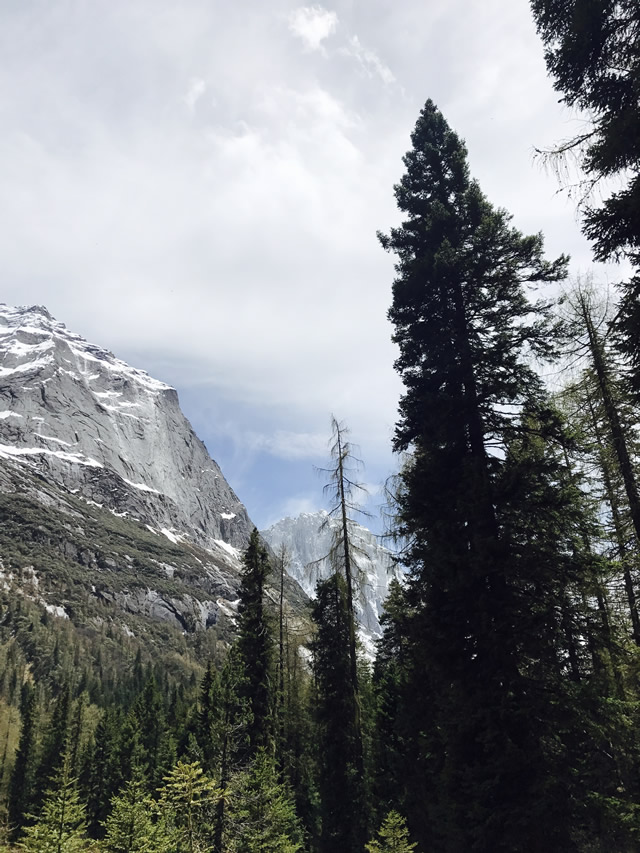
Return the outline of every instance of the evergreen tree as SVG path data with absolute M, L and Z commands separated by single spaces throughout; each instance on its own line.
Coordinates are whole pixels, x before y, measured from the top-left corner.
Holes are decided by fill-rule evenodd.
M 164 779 L 164 785 L 160 790 L 159 811 L 167 828 L 173 827 L 178 844 L 178 851 L 188 853 L 199 853 L 210 848 L 206 839 L 212 835 L 211 826 L 217 800 L 221 794 L 218 790 L 214 781 L 206 776 L 199 762 L 186 763 L 179 761 Z
M 20 710 L 22 723 L 19 743 L 9 787 L 8 815 L 10 829 L 14 838 L 24 823 L 25 817 L 32 807 L 36 797 L 36 769 L 37 763 L 36 746 L 36 731 L 37 709 L 35 692 L 28 683 L 22 690 Z
M 25 828 L 22 838 L 18 846 L 27 853 L 74 853 L 85 850 L 87 846 L 86 836 L 85 809 L 79 798 L 75 779 L 71 774 L 71 757 L 68 748 L 63 755 L 61 764 L 51 781 L 53 785 L 45 793 L 41 812 L 35 823 Z
M 250 767 L 235 779 L 230 796 L 231 805 L 227 835 L 227 849 L 236 853 L 296 853 L 303 849 L 303 834 L 295 809 L 294 801 L 291 791 L 279 781 L 277 769 L 273 758 L 261 747 L 256 755 Z
M 45 740 L 43 746 L 42 755 L 37 775 L 46 782 L 53 778 L 60 768 L 69 743 L 70 732 L 69 728 L 71 709 L 71 691 L 69 683 L 65 681 L 55 704 Z
M 622 284 L 622 297 L 615 323 L 619 345 L 633 367 L 632 381 L 636 394 L 640 393 L 640 214 L 640 105 L 640 6 L 633 0 L 530 0 L 535 20 L 544 44 L 547 67 L 566 104 L 580 109 L 588 116 L 585 129 L 575 137 L 562 143 L 547 154 L 554 162 L 570 156 L 576 157 L 586 177 L 580 185 L 580 205 L 584 211 L 584 232 L 593 244 L 597 261 L 625 257 L 635 270 L 629 281 Z M 606 196 L 602 204 L 594 204 L 594 188 L 601 194 L 604 183 Z M 605 183 L 614 177 L 619 188 L 607 191 Z
M 552 348 L 552 334 L 546 319 L 548 308 L 528 301 L 523 286 L 560 280 L 566 274 L 566 258 L 545 262 L 541 235 L 526 237 L 510 226 L 507 212 L 493 208 L 469 175 L 465 147 L 430 100 L 426 103 L 412 135 L 413 148 L 404 158 L 406 171 L 395 193 L 406 220 L 380 242 L 398 256 L 390 313 L 401 354 L 395 364 L 405 385 L 395 437 L 395 450 L 410 451 L 410 460 L 401 474 L 398 498 L 399 531 L 410 540 L 404 558 L 410 571 L 407 595 L 413 615 L 410 626 L 410 694 L 421 719 L 407 746 L 407 759 L 425 780 L 421 786 L 426 802 L 406 816 L 422 847 L 440 851 L 525 851 L 572 850 L 561 754 L 547 747 L 555 738 L 556 714 L 571 716 L 571 698 L 561 689 L 551 713 L 547 696 L 558 687 L 564 646 L 557 647 L 559 613 L 573 600 L 567 589 L 581 567 L 563 558 L 562 546 L 546 545 L 544 526 L 558 519 L 540 502 L 522 541 L 518 529 L 530 503 L 543 487 L 556 499 L 561 488 L 554 460 L 542 458 L 511 468 L 509 447 L 534 427 L 551 440 L 560 430 L 544 413 L 546 403 L 541 383 L 531 367 L 531 354 L 545 356 Z M 569 521 L 562 538 L 574 536 Z M 550 630 L 542 637 L 537 633 L 543 625 Z
M 216 675 L 212 665 L 209 661 L 201 683 L 196 723 L 196 737 L 203 759 L 203 764 L 206 770 L 213 770 L 213 753 L 214 749 L 213 738 L 213 728 L 216 717 L 215 699 L 216 689 Z
M 378 832 L 378 840 L 374 839 L 366 845 L 366 850 L 370 853 L 412 853 L 417 845 L 409 841 L 409 835 L 405 820 L 398 812 L 390 811 L 384 820 Z
M 361 747 L 360 734 L 355 728 L 354 697 L 351 681 L 351 665 L 349 651 L 349 612 L 346 595 L 345 582 L 340 575 L 335 574 L 325 581 L 318 583 L 311 614 L 317 629 L 312 644 L 312 663 L 316 686 L 315 708 L 318 746 L 318 784 L 321 808 L 321 831 L 320 848 L 323 853 L 335 850 L 361 850 L 366 838 L 367 819 L 364 786 L 358 754 Z
M 351 688 L 353 693 L 353 706 L 354 714 L 353 729 L 356 739 L 356 759 L 360 776 L 364 774 L 361 712 L 359 691 L 354 593 L 358 582 L 357 554 L 353 543 L 352 528 L 354 523 L 353 514 L 362 511 L 354 501 L 354 493 L 365 489 L 353 480 L 353 467 L 362 463 L 354 456 L 353 448 L 348 439 L 348 429 L 332 415 L 331 467 L 324 470 L 329 476 L 329 482 L 324 490 L 331 495 L 332 505 L 324 525 L 329 526 L 329 519 L 335 519 L 337 524 L 331 527 L 332 540 L 329 558 L 333 570 L 344 578 L 345 586 L 349 635 L 348 640 Z
M 239 593 L 237 650 L 244 668 L 244 678 L 239 691 L 247 699 L 252 716 L 248 732 L 251 753 L 255 753 L 258 748 L 267 746 L 273 733 L 272 697 L 273 655 L 271 634 L 264 603 L 265 584 L 270 568 L 266 550 L 261 543 L 258 531 L 254 527 L 243 561 L 244 565 Z
M 102 847 L 107 853 L 164 853 L 169 849 L 169 839 L 162 824 L 154 821 L 154 803 L 150 795 L 146 793 L 144 782 L 139 778 L 127 782 L 121 792 L 113 798 L 111 812 L 104 824 L 104 839 Z
M 221 793 L 217 800 L 213 844 L 214 853 L 224 853 L 224 842 L 227 818 L 227 804 L 226 791 L 235 772 L 247 762 L 250 744 L 249 733 L 252 716 L 249 705 L 249 700 L 243 696 L 244 674 L 244 667 L 235 645 L 230 650 L 219 680 L 214 680 L 212 706 L 216 710 L 211 732 L 214 771 L 219 779 L 219 786 Z
M 636 0 L 530 0 L 538 30 L 544 42 L 547 67 L 554 80 L 554 87 L 563 94 L 563 101 L 586 112 L 589 117 L 586 129 L 576 137 L 560 145 L 553 154 L 575 153 L 588 180 L 582 196 L 586 202 L 593 187 L 604 179 L 615 177 L 623 182 L 623 188 L 609 194 L 600 208 L 586 204 L 584 232 L 594 243 L 596 258 L 600 260 L 626 255 L 638 268 L 640 264 L 640 157 L 640 102 L 638 96 L 640 85 L 640 8 Z M 640 283 L 636 276 L 636 288 Z
M 163 699 L 155 679 L 150 677 L 134 705 L 133 714 L 137 722 L 137 728 L 142 755 L 142 761 L 151 789 L 155 789 L 160 783 L 164 775 L 173 765 L 175 758 L 175 747 L 171 741 L 166 722 Z
M 121 714 L 110 709 L 103 714 L 97 725 L 93 743 L 87 753 L 81 779 L 82 788 L 87 804 L 88 832 L 93 837 L 101 837 L 102 828 L 111 808 L 111 801 L 123 782 L 120 759 L 121 743 Z

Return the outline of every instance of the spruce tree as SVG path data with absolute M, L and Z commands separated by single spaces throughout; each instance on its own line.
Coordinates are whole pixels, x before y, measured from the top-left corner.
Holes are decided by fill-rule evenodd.
M 154 820 L 155 809 L 153 799 L 146 793 L 144 781 L 139 778 L 127 782 L 122 790 L 112 800 L 112 811 L 104 823 L 104 840 L 101 848 L 108 853 L 164 853 L 169 847 L 169 837 L 164 831 L 164 826 Z
M 236 853 L 299 853 L 303 848 L 303 834 L 299 819 L 296 814 L 293 795 L 290 789 L 280 781 L 275 761 L 262 747 L 257 753 L 249 768 L 237 776 L 230 792 L 230 810 L 227 831 L 227 849 Z
M 640 6 L 633 0 L 530 0 L 535 20 L 544 44 L 547 67 L 557 89 L 568 106 L 578 108 L 587 114 L 585 129 L 577 136 L 559 145 L 550 155 L 575 154 L 586 176 L 582 197 L 585 209 L 584 232 L 593 241 L 597 260 L 603 260 L 624 255 L 640 268 L 640 145 L 640 100 Z M 612 176 L 618 178 L 623 187 L 609 193 L 601 206 L 594 205 L 593 188 Z
M 359 754 L 361 747 L 360 733 L 355 726 L 354 696 L 351 681 L 351 665 L 349 651 L 349 614 L 345 580 L 337 573 L 317 585 L 312 615 L 316 630 L 312 645 L 312 664 L 316 687 L 315 708 L 318 748 L 318 786 L 320 798 L 321 826 L 320 850 L 324 853 L 335 850 L 360 850 L 366 839 L 366 803 Z
M 36 740 L 37 707 L 35 691 L 27 683 L 22 690 L 20 710 L 21 714 L 21 728 L 19 744 L 10 781 L 8 799 L 8 814 L 10 831 L 15 839 L 23 823 L 27 814 L 31 809 L 36 798 L 36 771 L 37 767 Z
M 186 853 L 199 853 L 210 848 L 208 838 L 212 836 L 212 825 L 216 803 L 221 793 L 217 788 L 215 782 L 206 775 L 198 762 L 187 763 L 179 761 L 164 779 L 160 794 L 158 807 L 163 821 L 169 833 L 173 832 L 178 842 L 177 849 Z
M 258 748 L 267 746 L 273 734 L 273 651 L 270 627 L 264 603 L 266 581 L 270 568 L 267 552 L 260 540 L 258 531 L 254 527 L 243 561 L 244 565 L 239 593 L 237 650 L 244 670 L 244 678 L 240 688 L 240 694 L 247 699 L 252 716 L 248 732 L 251 753 L 255 753 Z
M 538 486 L 523 466 L 507 487 L 505 455 L 517 436 L 527 432 L 532 414 L 545 409 L 545 395 L 530 358 L 549 354 L 553 343 L 546 305 L 530 303 L 524 288 L 564 278 L 567 258 L 545 261 L 541 235 L 524 236 L 510 225 L 509 214 L 492 206 L 469 175 L 464 145 L 431 101 L 426 102 L 412 135 L 413 147 L 404 158 L 406 172 L 394 192 L 405 221 L 381 239 L 383 247 L 398 255 L 390 316 L 401 353 L 395 365 L 405 385 L 394 447 L 411 455 L 401 474 L 398 501 L 399 531 L 409 539 L 404 558 L 410 573 L 407 597 L 414 614 L 411 625 L 410 696 L 422 719 L 407 748 L 407 759 L 424 779 L 422 809 L 406 813 L 421 845 L 440 851 L 541 851 L 571 849 L 562 782 L 556 776 L 561 763 L 547 746 L 556 722 L 545 708 L 546 689 L 557 686 L 557 619 L 561 604 L 568 600 L 564 567 L 551 585 L 536 582 L 540 567 L 518 539 L 516 523 Z M 531 617 L 531 596 L 537 588 L 542 596 L 536 616 L 553 627 L 542 647 Z M 545 553 L 543 577 L 553 577 L 555 553 Z M 545 665 L 534 671 L 527 664 L 544 653 Z M 566 711 L 569 699 L 562 693 L 557 699 Z
M 35 823 L 26 827 L 18 847 L 28 853 L 78 853 L 87 847 L 86 835 L 85 808 L 80 800 L 77 788 L 77 781 L 71 774 L 71 755 L 67 748 L 62 758 L 61 764 L 51 780 L 51 787 L 45 792 L 42 809 Z
M 367 853 L 412 853 L 415 849 L 417 845 L 410 841 L 405 819 L 397 812 L 392 810 L 386 816 L 378 832 L 378 839 L 374 839 L 366 845 Z

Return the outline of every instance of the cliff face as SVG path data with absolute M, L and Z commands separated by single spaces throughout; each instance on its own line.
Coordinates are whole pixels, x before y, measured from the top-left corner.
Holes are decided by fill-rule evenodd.
M 317 582 L 330 576 L 334 570 L 327 558 L 331 545 L 332 529 L 338 522 L 330 519 L 328 525 L 321 529 L 327 518 L 327 512 L 320 511 L 315 513 L 304 513 L 295 518 L 285 518 L 261 533 L 264 538 L 276 550 L 284 544 L 290 555 L 289 574 L 297 580 L 309 597 L 314 597 Z M 380 618 L 391 578 L 401 578 L 402 573 L 394 563 L 392 552 L 380 544 L 376 536 L 364 527 L 354 524 L 352 528 L 352 542 L 357 565 L 356 592 L 356 615 L 361 626 L 369 638 L 381 635 Z
M 54 320 L 44 307 L 10 308 L 0 304 L 0 459 L 14 460 L 55 483 L 113 511 L 138 519 L 171 539 L 184 537 L 206 548 L 245 547 L 252 527 L 247 512 L 181 411 L 176 390 L 117 359 L 112 353 L 92 344 Z
M 245 509 L 180 410 L 176 391 L 69 331 L 42 307 L 10 308 L 0 304 L 0 605 L 21 597 L 85 631 L 103 630 L 105 625 L 151 648 L 155 657 L 171 649 L 183 653 L 186 640 L 196 648 L 215 648 L 216 637 L 228 643 L 234 634 L 243 549 L 253 528 Z M 295 581 L 287 580 L 286 596 L 295 614 L 305 614 L 306 597 Z

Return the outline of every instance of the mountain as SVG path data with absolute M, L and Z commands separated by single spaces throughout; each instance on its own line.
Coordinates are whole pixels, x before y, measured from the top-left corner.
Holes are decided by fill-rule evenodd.
M 181 411 L 175 389 L 122 362 L 105 349 L 91 344 L 53 319 L 44 307 L 10 308 L 0 304 L 0 456 L 22 462 L 52 481 L 112 510 L 141 519 L 168 537 L 185 536 L 204 547 L 245 546 L 252 527 L 247 512 Z
M 289 574 L 299 583 L 308 596 L 314 597 L 317 580 L 328 578 L 333 571 L 327 556 L 331 547 L 332 531 L 338 524 L 338 520 L 330 519 L 325 510 L 312 513 L 303 513 L 295 518 L 285 518 L 260 533 L 275 551 L 284 544 L 290 555 Z M 352 527 L 352 540 L 358 568 L 356 611 L 358 621 L 369 637 L 381 636 L 380 618 L 391 578 L 402 578 L 401 570 L 394 564 L 392 552 L 379 543 L 378 538 L 365 527 L 354 523 Z
M 57 619 L 66 619 L 86 633 L 111 625 L 119 637 L 136 637 L 148 650 L 151 644 L 164 654 L 191 645 L 213 648 L 217 638 L 227 641 L 232 635 L 243 549 L 253 527 L 246 510 L 179 408 L 177 391 L 68 330 L 40 306 L 13 308 L 0 304 L 0 595 L 10 601 L 18 595 Z M 294 608 L 301 609 L 305 596 L 293 580 L 287 584 L 287 595 Z

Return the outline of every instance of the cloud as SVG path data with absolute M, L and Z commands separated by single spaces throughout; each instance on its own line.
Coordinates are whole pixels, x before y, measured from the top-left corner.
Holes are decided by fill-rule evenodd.
M 323 49 L 322 42 L 328 38 L 336 31 L 338 24 L 338 17 L 335 11 L 330 11 L 318 5 L 307 7 L 301 7 L 293 11 L 289 17 L 289 29 L 296 36 L 302 40 L 308 51 L 317 51 Z
M 202 78 L 194 77 L 189 81 L 189 85 L 186 93 L 184 97 L 184 101 L 190 110 L 194 109 L 197 102 L 205 92 L 207 87 L 205 82 Z
M 348 41 L 348 47 L 341 49 L 344 53 L 356 59 L 362 68 L 369 77 L 377 76 L 387 85 L 393 84 L 396 80 L 395 76 L 391 70 L 378 56 L 375 52 L 365 47 L 361 42 L 357 35 L 352 35 Z
M 243 434 L 241 440 L 242 446 L 256 452 L 265 452 L 278 458 L 288 460 L 320 458 L 327 455 L 327 435 L 318 433 L 300 433 L 283 430 L 277 430 L 271 435 L 249 432 Z

